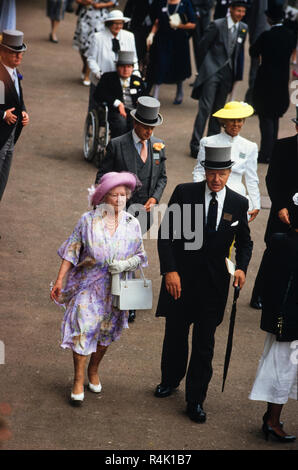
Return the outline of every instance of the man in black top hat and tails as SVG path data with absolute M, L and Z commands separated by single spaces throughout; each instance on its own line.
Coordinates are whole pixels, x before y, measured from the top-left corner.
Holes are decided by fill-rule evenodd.
M 255 282 L 250 303 L 251 308 L 262 309 L 262 294 L 264 275 L 264 268 L 269 250 L 269 245 L 270 239 L 273 233 L 284 233 L 288 231 L 291 225 L 289 213 L 289 207 L 292 203 L 292 195 L 298 192 L 298 106 L 296 106 L 296 118 L 292 119 L 296 126 L 296 134 L 290 137 L 280 139 L 276 141 L 266 177 L 266 184 L 269 196 L 272 203 L 266 229 L 265 236 L 266 249 L 265 249 Z
M 233 163 L 231 159 L 231 146 L 226 147 L 205 147 L 206 159 L 202 163 L 206 172 L 206 180 L 202 182 L 181 184 L 176 187 L 170 199 L 168 208 L 159 230 L 158 248 L 161 273 L 163 277 L 156 315 L 166 317 L 166 321 L 161 363 L 161 382 L 155 390 L 155 396 L 161 398 L 171 395 L 186 374 L 186 391 L 187 413 L 190 419 L 196 422 L 203 422 L 207 419 L 203 406 L 212 372 L 212 360 L 214 348 L 214 339 L 216 328 L 222 321 L 228 296 L 230 277 L 225 263 L 232 243 L 235 238 L 236 260 L 236 267 L 233 284 L 242 288 L 245 282 L 246 271 L 251 257 L 253 244 L 251 240 L 247 219 L 248 202 L 246 198 L 226 187 Z M 188 337 L 191 324 L 193 324 L 192 347 L 188 368 Z
M 138 205 L 138 211 L 132 214 L 138 217 L 141 227 L 143 233 L 148 230 L 152 222 L 151 212 L 154 205 L 158 204 L 165 188 L 167 181 L 165 161 L 165 146 L 163 141 L 153 136 L 153 131 L 155 127 L 162 124 L 163 118 L 159 112 L 160 102 L 154 98 L 147 96 L 143 96 L 138 99 L 136 109 L 131 111 L 134 129 L 127 133 L 111 140 L 107 147 L 106 154 L 101 163 L 97 173 L 95 183 L 98 183 L 102 175 L 108 172 L 115 171 L 129 171 L 137 175 L 142 185 L 139 190 L 134 193 L 128 202 L 127 207 L 131 207 L 131 212 L 133 205 Z M 130 313 L 129 321 L 133 321 L 136 315 Z
M 23 32 L 15 30 L 4 30 L 0 47 L 1 62 L 0 65 L 0 200 L 1 200 L 8 180 L 14 148 L 23 127 L 29 123 L 29 118 L 24 104 L 21 83 L 22 77 L 17 68 L 21 64 L 23 55 L 27 48 L 23 41 Z

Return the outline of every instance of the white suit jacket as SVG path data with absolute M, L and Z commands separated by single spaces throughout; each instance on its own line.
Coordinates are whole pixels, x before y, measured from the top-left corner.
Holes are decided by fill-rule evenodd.
M 93 84 L 97 85 L 99 79 L 102 74 L 106 72 L 111 72 L 116 70 L 116 63 L 118 54 L 112 51 L 112 40 L 114 37 L 108 28 L 106 26 L 104 30 L 93 34 L 93 35 L 87 59 L 88 64 L 91 72 L 90 77 Z M 119 40 L 120 46 L 120 50 L 125 51 L 133 51 L 135 55 L 134 62 L 134 72 L 139 75 L 138 68 L 138 61 L 135 43 L 135 39 L 133 33 L 121 29 L 116 38 Z

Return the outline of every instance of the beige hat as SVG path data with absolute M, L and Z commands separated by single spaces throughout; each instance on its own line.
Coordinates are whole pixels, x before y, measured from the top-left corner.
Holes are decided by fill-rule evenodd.
M 105 24 L 107 22 L 117 21 L 121 20 L 125 22 L 131 21 L 130 20 L 130 18 L 126 17 L 124 17 L 122 11 L 120 10 L 111 10 L 108 15 L 104 20 Z

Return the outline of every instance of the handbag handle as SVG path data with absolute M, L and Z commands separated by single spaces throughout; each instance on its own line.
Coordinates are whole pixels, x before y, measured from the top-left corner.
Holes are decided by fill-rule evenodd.
M 147 280 L 144 275 L 143 269 L 141 265 L 139 265 L 138 268 L 139 268 L 141 272 L 141 276 L 143 279 L 144 283 L 144 287 L 148 287 L 148 283 Z M 125 271 L 125 287 L 127 287 L 128 273 L 128 271 Z

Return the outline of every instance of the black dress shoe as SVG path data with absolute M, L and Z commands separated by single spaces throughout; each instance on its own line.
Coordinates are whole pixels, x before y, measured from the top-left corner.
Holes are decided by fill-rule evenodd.
M 169 386 L 167 385 L 163 385 L 161 382 L 156 388 L 154 395 L 159 398 L 164 398 L 170 396 L 173 392 L 176 387 Z
M 134 310 L 129 310 L 128 322 L 130 322 L 130 323 L 135 321 L 136 315 L 136 311 Z
M 250 307 L 256 309 L 260 310 L 263 307 L 262 302 L 262 298 L 259 296 L 252 296 L 250 303 Z
M 206 414 L 203 409 L 201 404 L 196 403 L 188 403 L 187 406 L 186 412 L 188 416 L 191 420 L 196 422 L 198 423 L 202 423 L 206 421 Z

